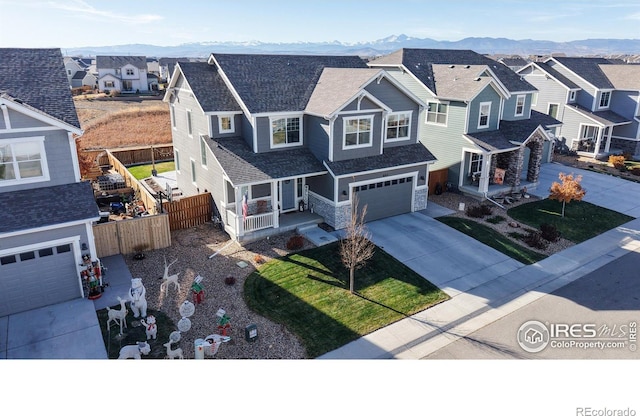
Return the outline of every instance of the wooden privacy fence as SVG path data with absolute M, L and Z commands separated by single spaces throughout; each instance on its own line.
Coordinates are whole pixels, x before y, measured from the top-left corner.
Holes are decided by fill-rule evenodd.
M 193 196 L 180 198 L 179 200 L 163 203 L 163 210 L 168 214 L 169 218 L 170 230 L 184 229 L 208 222 L 212 217 L 211 193 L 204 193 Z
M 96 246 L 97 256 L 102 257 L 120 254 L 129 254 L 139 251 L 159 249 L 171 246 L 171 236 L 169 224 L 169 216 L 161 214 L 159 215 L 148 216 L 116 221 L 93 225 L 94 238 Z
M 172 143 L 165 145 L 143 146 L 134 147 L 130 147 L 119 149 L 109 149 L 109 152 L 119 160 L 124 165 L 129 166 L 139 164 L 147 164 L 153 162 L 171 161 L 174 157 Z M 111 164 L 106 153 L 97 157 L 97 161 L 99 165 L 104 165 Z
M 154 195 L 151 194 L 128 170 L 123 163 L 118 160 L 109 150 L 105 150 L 108 158 L 109 165 L 113 166 L 112 169 L 120 174 L 124 179 L 125 185 L 132 188 L 136 192 L 136 196 L 143 202 L 145 207 L 150 214 L 156 214 L 158 211 L 157 207 L 158 203 Z

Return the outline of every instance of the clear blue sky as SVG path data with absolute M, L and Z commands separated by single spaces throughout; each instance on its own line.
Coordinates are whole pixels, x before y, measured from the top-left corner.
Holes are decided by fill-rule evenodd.
M 260 41 L 265 42 L 332 41 L 351 42 L 372 41 L 392 35 L 404 34 L 414 37 L 456 41 L 468 37 L 504 37 L 518 40 L 523 39 L 566 41 L 593 38 L 615 38 L 640 39 L 640 0 L 537 0 L 470 1 L 464 0 L 397 0 L 389 1 L 323 0 L 255 1 L 233 0 L 172 1 L 158 0 L 0 0 L 0 47 L 57 47 L 108 46 L 136 43 L 169 46 L 192 42 L 225 41 Z

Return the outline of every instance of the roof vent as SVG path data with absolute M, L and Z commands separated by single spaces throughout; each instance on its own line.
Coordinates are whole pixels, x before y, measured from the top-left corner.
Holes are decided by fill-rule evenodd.
M 449 68 L 455 68 L 455 65 L 450 65 Z
M 473 80 L 475 81 L 480 81 L 481 79 L 482 78 L 478 77 Z
M 468 69 L 470 68 L 470 65 L 466 65 L 465 68 Z

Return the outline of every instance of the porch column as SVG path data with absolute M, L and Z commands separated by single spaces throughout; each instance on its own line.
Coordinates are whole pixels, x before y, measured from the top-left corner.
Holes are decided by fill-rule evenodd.
M 612 134 L 613 126 L 608 126 L 607 129 L 606 139 L 605 146 L 605 152 L 608 153 L 609 153 L 610 149 L 611 139 Z
M 492 154 L 482 154 L 482 163 L 481 174 L 480 176 L 478 190 L 483 193 L 488 192 L 488 188 L 490 180 L 489 176 L 491 168 L 491 164 Z
M 240 187 L 236 187 L 234 191 L 235 192 L 236 218 L 236 223 L 235 225 L 238 238 L 239 237 L 244 235 L 244 220 L 243 216 L 242 203 L 243 197 L 241 194 Z
M 279 228 L 279 214 L 277 196 L 278 182 L 276 181 L 272 181 L 271 184 L 271 200 L 273 220 L 273 228 Z
M 604 131 L 604 129 L 603 127 L 599 127 L 598 130 L 597 137 L 594 150 L 594 157 L 596 157 L 598 155 Z
M 512 151 L 509 156 L 509 159 L 507 171 L 505 174 L 505 179 L 508 179 L 508 184 L 515 189 L 519 187 L 521 179 L 522 170 L 525 150 L 525 146 L 521 146 L 516 150 Z

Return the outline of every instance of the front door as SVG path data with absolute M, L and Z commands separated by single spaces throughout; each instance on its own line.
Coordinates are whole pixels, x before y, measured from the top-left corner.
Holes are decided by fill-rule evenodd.
M 296 180 L 285 180 L 281 182 L 281 211 L 284 212 L 296 209 L 295 208 L 295 202 Z

